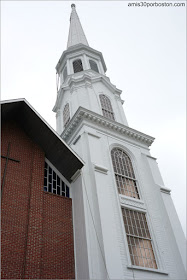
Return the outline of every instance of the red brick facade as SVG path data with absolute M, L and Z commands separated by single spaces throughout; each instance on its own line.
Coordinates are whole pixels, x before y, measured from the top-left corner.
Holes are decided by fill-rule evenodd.
M 1 247 L 2 255 L 1 264 L 2 270 L 1 279 L 75 279 L 72 216 L 72 210 L 71 199 L 43 192 L 44 160 L 45 155 L 41 148 L 32 141 L 24 132 L 21 128 L 13 122 L 8 122 L 2 125 L 2 147 L 1 154 L 6 157 L 9 142 L 10 144 L 10 151 L 9 158 L 14 158 L 21 162 L 8 161 L 4 186 L 2 193 L 1 225 L 2 229 Z M 1 158 L 1 179 L 3 178 L 5 167 L 6 159 Z

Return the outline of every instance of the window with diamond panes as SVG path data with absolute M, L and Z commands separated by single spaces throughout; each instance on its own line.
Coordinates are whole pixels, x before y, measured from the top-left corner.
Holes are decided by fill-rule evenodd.
M 73 63 L 73 65 L 74 73 L 75 73 L 83 71 L 83 68 L 81 59 L 77 59 L 79 60 L 75 60 Z
M 67 103 L 64 108 L 63 113 L 63 118 L 64 126 L 65 128 L 70 120 L 70 115 L 69 104 Z
M 94 69 L 94 71 L 99 73 L 98 67 L 96 62 L 92 60 L 89 60 L 90 66 L 93 71 Z
M 46 161 L 45 163 L 44 176 L 44 191 L 53 193 L 54 194 L 60 195 L 62 196 L 69 197 L 69 188 L 61 179 L 56 173 L 49 165 Z
M 114 148 L 111 152 L 112 161 L 117 185 L 118 191 L 120 194 L 132 197 L 138 199 L 140 198 L 139 195 L 137 187 L 137 183 L 134 172 L 131 160 L 129 157 L 122 149 L 118 148 Z
M 102 94 L 103 95 L 98 96 L 100 97 L 100 99 L 102 110 L 103 116 L 110 119 L 115 120 L 114 117 L 114 115 L 110 100 L 109 99 L 107 96 Z
M 143 213 L 136 211 L 123 208 L 122 207 L 122 212 L 127 238 L 130 255 L 131 260 L 132 264 L 133 265 L 150 268 L 157 269 L 157 266 L 152 246 L 152 242 L 147 222 L 145 213 Z

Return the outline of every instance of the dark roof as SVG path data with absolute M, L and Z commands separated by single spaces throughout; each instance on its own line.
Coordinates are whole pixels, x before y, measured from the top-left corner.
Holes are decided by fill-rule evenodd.
M 45 153 L 46 158 L 50 161 L 69 182 L 71 182 L 71 178 L 77 171 L 83 167 L 83 161 L 76 154 L 60 137 L 56 132 L 34 109 L 25 99 L 17 99 L 15 100 L 1 101 L 1 114 L 2 120 L 8 120 L 13 119 L 19 123 L 19 124 L 30 138 L 42 148 Z

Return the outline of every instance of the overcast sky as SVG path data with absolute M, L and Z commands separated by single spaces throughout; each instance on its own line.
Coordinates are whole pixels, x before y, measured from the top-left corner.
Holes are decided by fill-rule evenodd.
M 185 40 L 186 26 L 186 7 L 128 7 L 128 1 L 74 1 L 77 11 L 90 46 L 102 52 L 108 69 L 106 74 L 114 85 L 123 91 L 121 98 L 125 100 L 124 107 L 125 113 L 130 127 L 157 138 L 151 147 L 151 156 L 156 157 L 166 187 L 172 190 L 171 194 L 184 231 L 186 232 L 186 214 L 185 151 L 186 143 L 185 122 L 186 64 L 186 44 Z M 1 99 L 5 100 L 9 99 L 26 98 L 29 102 L 51 126 L 55 129 L 55 115 L 52 111 L 56 98 L 56 74 L 55 67 L 62 53 L 66 49 L 68 36 L 71 7 L 71 1 L 1 1 Z

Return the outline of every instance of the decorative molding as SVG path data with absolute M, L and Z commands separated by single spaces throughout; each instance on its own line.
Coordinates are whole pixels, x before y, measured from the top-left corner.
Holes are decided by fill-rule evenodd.
M 105 86 L 115 94 L 121 96 L 119 95 L 123 92 L 121 90 L 116 88 L 116 86 L 112 84 L 108 78 L 104 75 L 100 73 L 96 74 L 98 75 L 93 76 L 92 70 L 88 69 L 90 70 L 85 70 L 81 72 L 76 73 L 69 75 L 64 84 L 62 84 L 58 92 L 56 101 L 54 106 L 53 109 L 53 110 L 55 113 L 58 108 L 60 103 L 63 95 L 66 90 L 70 90 L 71 95 L 76 89 L 81 87 L 92 88 L 92 84 L 98 82 L 102 81 Z
M 102 166 L 101 166 L 94 164 L 94 170 L 96 171 L 104 174 L 107 175 L 108 169 Z
M 92 136 L 96 138 L 100 139 L 101 137 L 95 134 L 88 132 L 88 135 Z
M 160 187 L 160 191 L 163 193 L 167 193 L 166 194 L 170 195 L 171 191 L 171 189 L 169 189 L 163 186 L 158 186 Z
M 145 155 L 149 158 L 154 159 L 152 160 L 157 160 L 157 158 L 151 156 L 146 154 L 143 155 Z M 142 152 L 142 154 L 143 154 L 143 153 Z
M 80 106 L 68 124 L 66 128 L 61 135 L 62 139 L 66 141 L 68 141 L 68 140 L 73 133 L 74 132 L 74 128 L 78 126 L 83 120 L 88 120 L 93 123 L 99 124 L 101 127 L 105 127 L 127 137 L 136 141 L 142 143 L 147 146 L 149 146 L 153 143 L 154 139 L 154 138 L 124 125 L 111 120 L 103 116 L 91 111 L 81 107 Z
M 81 170 L 79 168 L 71 178 L 72 182 L 75 182 L 77 179 L 81 174 Z
M 151 272 L 156 273 L 168 275 L 168 273 L 164 271 L 158 269 L 154 269 L 150 268 L 137 266 L 133 265 L 128 265 L 127 268 L 131 269 L 142 270 Z
M 75 145 L 81 137 L 81 135 L 80 135 L 74 140 L 73 145 Z
M 120 195 L 119 196 L 120 200 L 120 204 L 123 206 L 127 206 L 127 205 L 134 208 L 134 207 L 136 208 L 140 208 L 144 210 L 146 210 L 146 208 L 143 201 L 142 200 L 138 200 L 133 198 Z

